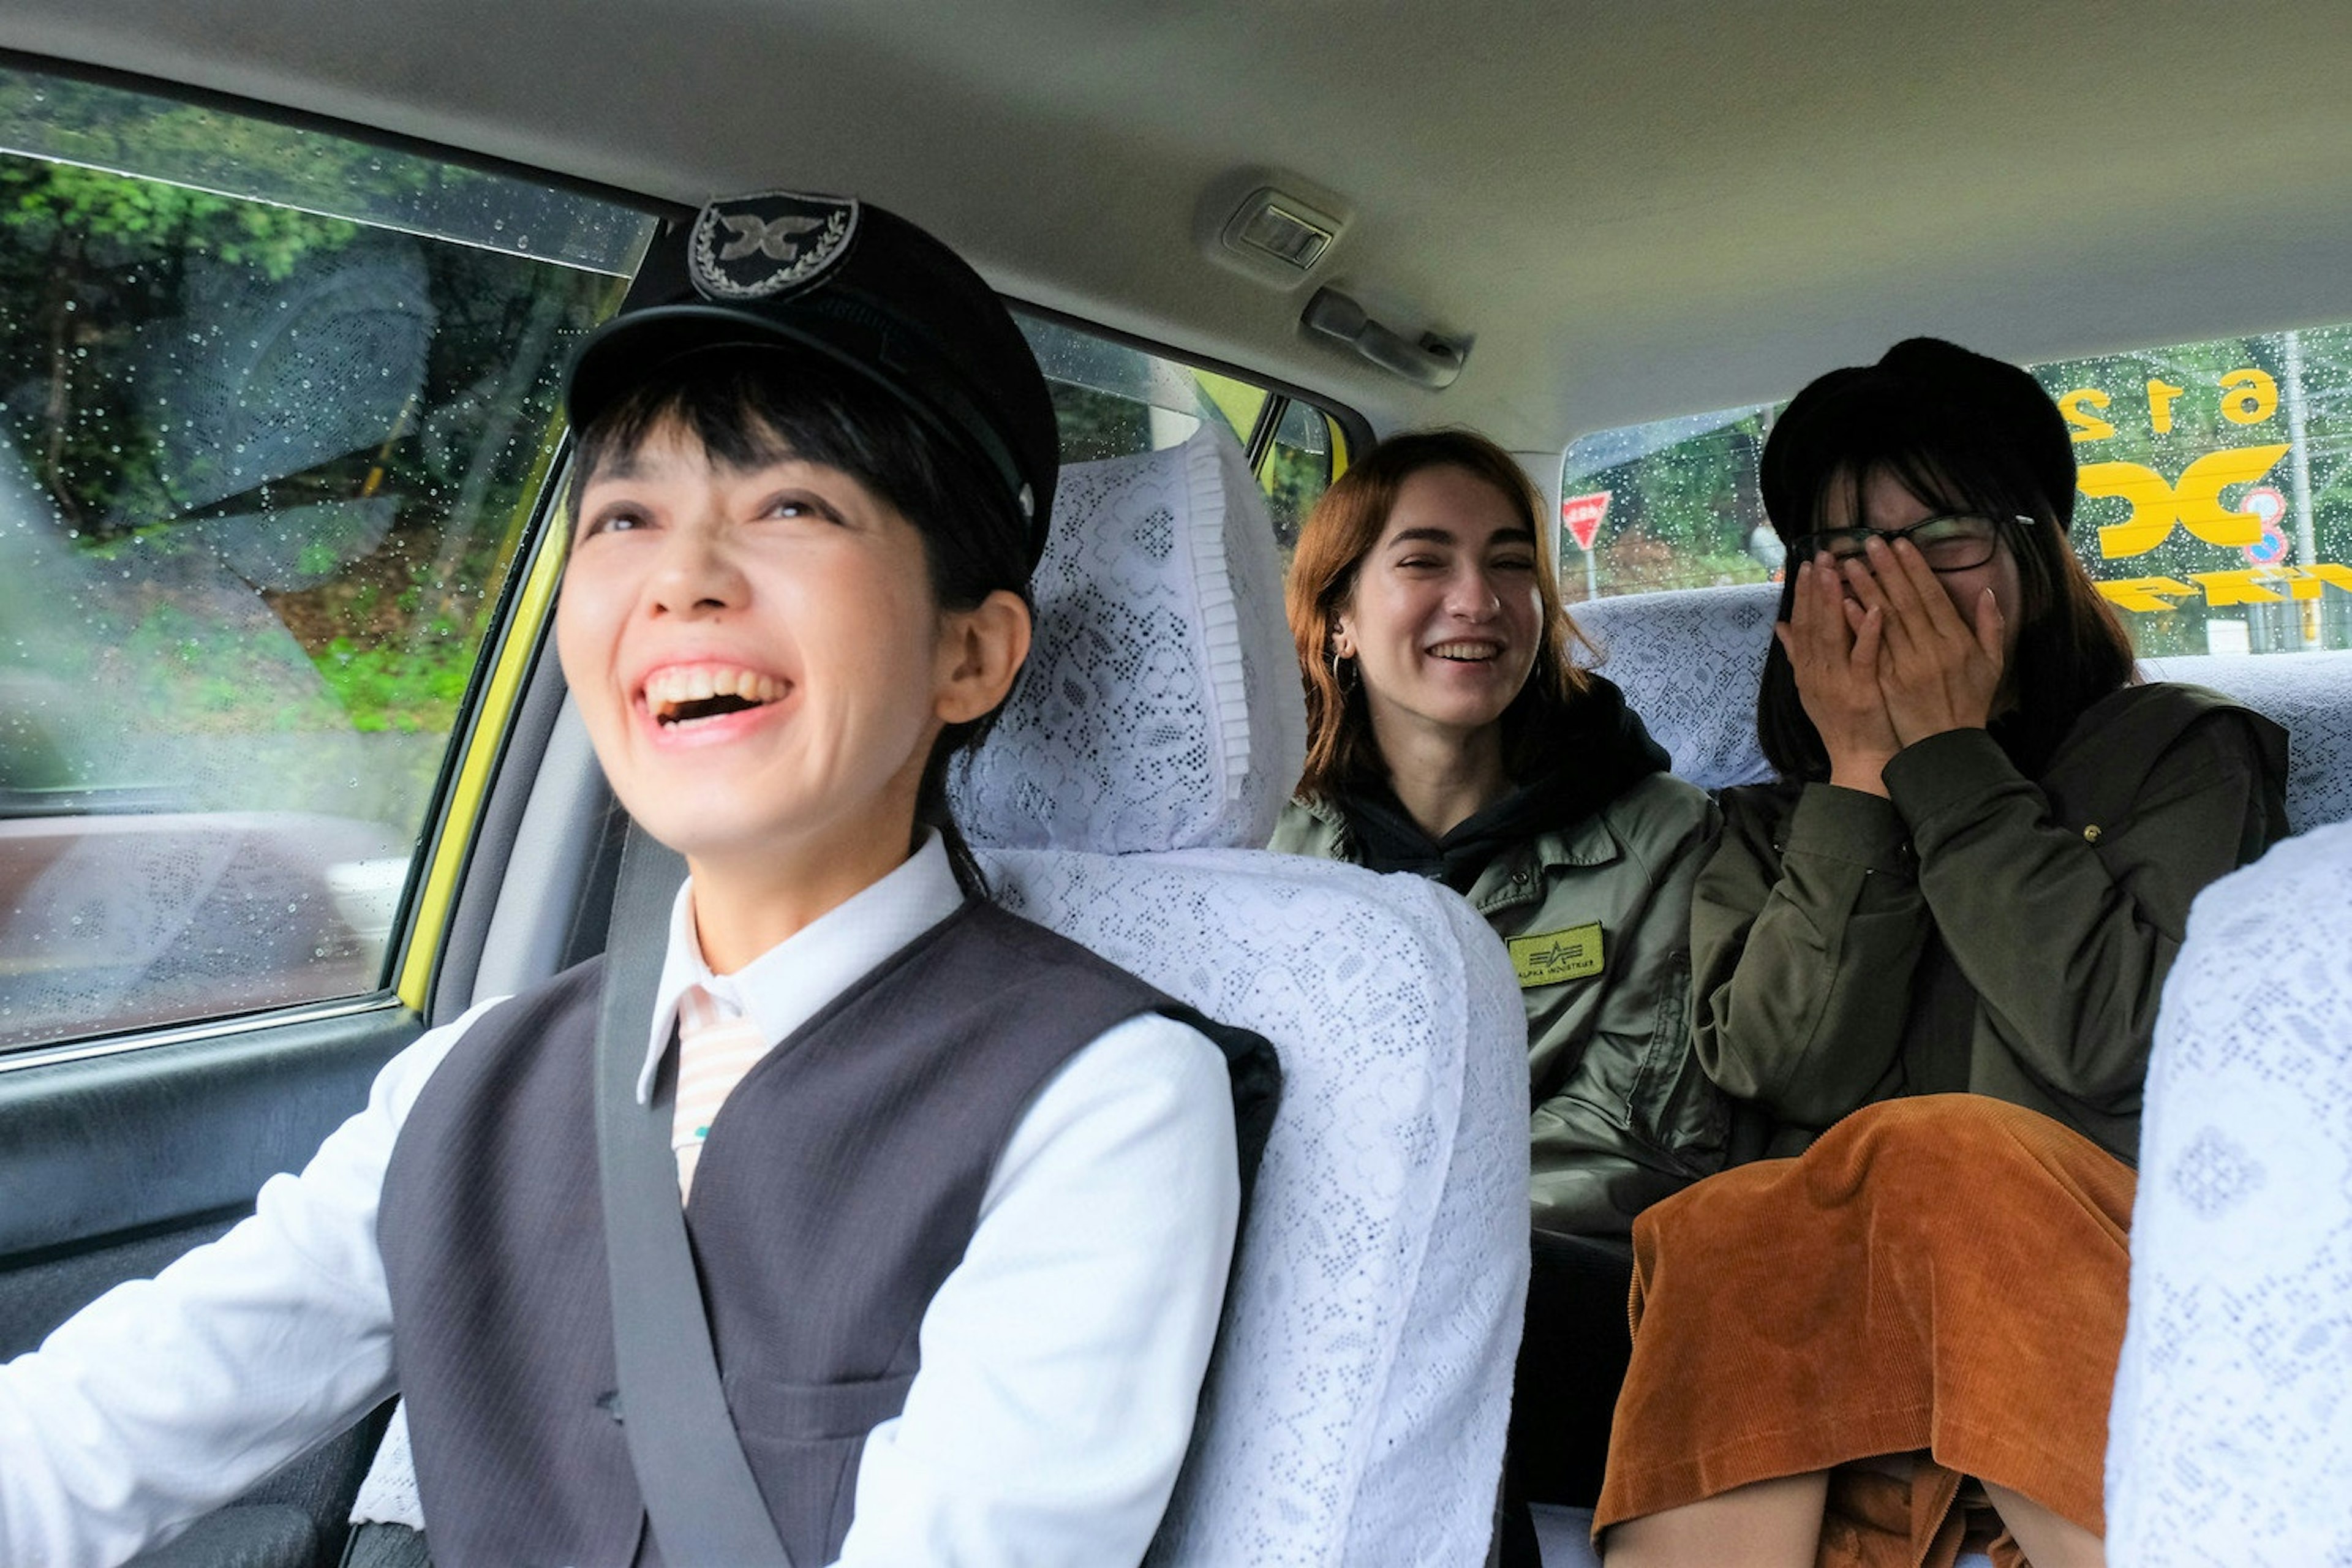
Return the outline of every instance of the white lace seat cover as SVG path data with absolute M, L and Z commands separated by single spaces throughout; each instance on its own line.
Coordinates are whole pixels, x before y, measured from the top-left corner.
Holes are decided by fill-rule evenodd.
M 1577 605 L 1575 619 L 1604 650 L 1600 671 L 1622 686 L 1631 705 L 1671 755 L 1676 774 L 1710 790 L 1771 778 L 1755 733 L 1756 701 L 1780 590 L 1777 584 L 1759 584 L 1631 595 Z M 2291 738 L 2287 801 L 2289 826 L 2294 832 L 2352 816 L 2352 650 L 2268 656 L 2180 656 L 2142 660 L 2143 678 L 2201 685 L 2224 692 L 2288 729 Z
M 1593 601 L 1572 607 L 1575 621 L 1602 649 L 1597 671 L 1621 686 L 1631 707 L 1670 756 L 1675 774 L 1709 791 L 1768 780 L 1774 775 L 1762 755 L 1755 730 L 1756 701 L 1778 601 L 1780 585 L 1767 583 L 1646 594 Z
M 1269 1037 L 1284 1063 L 1284 1099 L 1265 1150 L 1192 1446 L 1151 1561 L 1155 1563 L 1453 1568 L 1486 1559 L 1526 1286 L 1527 1095 L 1524 1014 L 1504 950 L 1465 902 L 1424 880 L 1262 851 L 1304 754 L 1303 702 L 1280 602 L 1280 565 L 1262 499 L 1229 435 L 1212 426 L 1181 447 L 1065 469 L 1050 549 L 1035 577 L 1039 628 L 1030 665 L 993 737 L 952 784 L 956 813 L 1005 906 L 1090 947 L 1205 1014 Z M 401 1427 L 394 1426 L 355 1516 L 418 1522 Z
M 1285 1071 L 1283 1104 L 1265 1153 L 1193 1448 L 1150 1562 L 1155 1564 L 1458 1565 L 1485 1560 L 1528 1269 L 1525 1020 L 1502 947 L 1467 904 L 1419 878 L 1377 877 L 1353 867 L 1239 850 L 1109 857 L 1055 851 L 982 851 L 982 858 L 1005 906 L 1070 936 L 1220 1021 L 1255 1030 L 1276 1043 Z
M 1119 853 L 1224 846 L 1260 847 L 1266 841 L 1304 756 L 1304 705 L 1282 605 L 1282 567 L 1262 495 L 1230 437 L 1213 425 L 1181 446 L 1145 456 L 1073 465 L 1062 470 L 1047 550 L 1033 578 L 1036 626 L 1030 660 L 991 738 L 950 781 L 955 816 L 972 844 Z
M 1488 1545 L 1525 1288 L 1526 1086 L 1524 1012 L 1503 949 L 1466 903 L 1423 880 L 1261 851 L 1304 753 L 1300 682 L 1280 607 L 1280 566 L 1261 496 L 1227 434 L 1208 428 L 1181 448 L 1066 469 L 1052 548 L 1037 576 L 1040 636 L 1024 686 L 956 795 L 957 811 L 1005 906 L 1087 945 L 1209 1016 L 1269 1037 L 1284 1062 L 1284 1099 L 1262 1163 L 1195 1441 L 1151 1561 L 1156 1564 L 1457 1564 L 1483 1561 Z
M 2139 1568 L 2327 1568 L 2352 1563 L 2352 824 L 2337 824 L 2279 844 L 2260 862 L 2209 887 L 2193 906 L 2188 941 L 2166 986 L 2147 1084 L 2133 1230 L 2129 1320 L 2116 1385 L 2105 1475 L 2109 1561 Z

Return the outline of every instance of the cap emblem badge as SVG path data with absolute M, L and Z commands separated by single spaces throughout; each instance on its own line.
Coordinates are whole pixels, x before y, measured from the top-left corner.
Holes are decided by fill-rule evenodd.
M 846 252 L 856 227 L 860 209 L 856 200 L 775 192 L 730 199 L 707 205 L 698 217 L 691 240 L 689 270 L 694 287 L 708 299 L 729 300 L 773 299 L 810 285 L 839 261 Z

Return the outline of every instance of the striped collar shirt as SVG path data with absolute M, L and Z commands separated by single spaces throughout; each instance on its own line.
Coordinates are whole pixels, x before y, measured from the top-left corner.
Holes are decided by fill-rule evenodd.
M 705 962 L 696 931 L 690 878 L 678 890 L 672 910 L 667 954 L 650 1023 L 646 1058 L 637 1082 L 638 1103 L 650 1103 L 656 1077 L 674 1037 L 681 1003 L 691 987 L 700 986 L 724 1015 L 752 1019 L 770 1047 L 790 1036 L 886 959 L 958 910 L 964 901 L 939 834 L 931 831 L 907 862 L 731 974 L 716 974 Z

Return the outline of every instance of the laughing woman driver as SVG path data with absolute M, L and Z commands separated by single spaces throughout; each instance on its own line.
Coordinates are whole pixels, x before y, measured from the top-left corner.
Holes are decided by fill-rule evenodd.
M 1029 647 L 1027 592 L 1055 475 L 1056 427 L 1045 384 L 1013 321 L 975 273 L 911 224 L 849 201 L 772 195 L 717 205 L 647 259 L 661 306 L 620 317 L 586 344 L 566 395 L 580 438 L 575 535 L 556 621 L 562 664 L 608 780 L 638 825 L 687 858 L 653 1016 L 630 1021 L 654 1098 L 651 1211 L 682 1195 L 725 1402 L 667 1449 L 699 1476 L 740 1445 L 751 1512 L 800 1563 L 1094 1568 L 1141 1559 L 1183 1456 L 1227 1274 L 1242 1169 L 1271 1109 L 1265 1047 L 1185 1012 L 1117 969 L 988 903 L 944 810 L 943 768 L 1002 703 Z M 332 1135 L 301 1175 L 273 1178 L 250 1219 L 151 1280 L 114 1289 L 0 1373 L 0 1562 L 113 1563 L 160 1540 L 370 1409 L 400 1384 L 434 1559 L 442 1566 L 730 1561 L 668 1530 L 635 1466 L 660 1400 L 620 1377 L 590 1098 L 600 969 L 593 963 L 427 1034 L 383 1071 L 367 1108 Z

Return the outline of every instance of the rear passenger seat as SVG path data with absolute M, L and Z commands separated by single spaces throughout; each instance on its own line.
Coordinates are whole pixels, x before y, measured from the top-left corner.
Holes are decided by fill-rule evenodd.
M 2291 735 L 2286 799 L 2290 829 L 2296 834 L 2352 816 L 2352 649 L 2262 657 L 2179 656 L 2142 660 L 2142 668 L 2148 679 L 2197 684 L 2224 692 L 2284 726 Z
M 1607 598 L 1572 607 L 1572 615 L 1603 654 L 1602 668 L 1673 758 L 1676 774 L 1712 791 L 1772 778 L 1755 733 L 1755 700 L 1780 591 L 1776 584 L 1754 584 Z M 2145 678 L 2198 684 L 2225 692 L 2284 726 L 2291 735 L 2287 807 L 2294 832 L 2352 817 L 2352 650 L 2275 657 L 2177 656 L 2142 661 Z M 1590 1510 L 1537 1506 L 1533 1510 L 1545 1568 L 1598 1566 L 1589 1542 Z M 1990 1568 L 1988 1558 L 1971 1553 L 1957 1568 Z
M 1771 778 L 1755 736 L 1754 704 L 1779 592 L 1777 584 L 1753 584 L 1609 598 L 1573 607 L 1574 617 L 1607 656 L 1601 671 L 1616 683 L 1673 758 L 1676 773 L 1711 791 Z M 2228 694 L 2286 727 L 2291 738 L 2287 801 L 2290 827 L 2296 832 L 2352 816 L 2352 650 L 2275 656 L 2175 656 L 2142 661 L 2146 678 L 2202 685 Z

